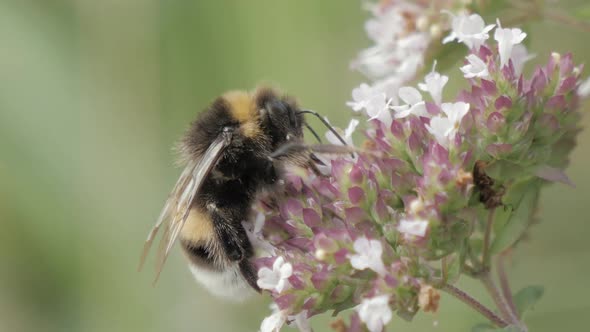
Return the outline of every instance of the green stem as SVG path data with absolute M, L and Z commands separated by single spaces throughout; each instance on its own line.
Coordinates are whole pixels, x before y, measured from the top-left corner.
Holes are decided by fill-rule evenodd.
M 468 305 L 475 310 L 485 317 L 491 322 L 495 325 L 502 328 L 509 325 L 505 320 L 497 315 L 491 310 L 472 297 L 468 294 L 461 290 L 451 285 L 446 285 L 441 289 L 453 296 L 462 302 Z
M 493 208 L 489 211 L 486 225 L 486 229 L 485 229 L 483 246 L 482 261 L 482 265 L 484 272 L 489 271 L 490 263 L 490 249 L 491 244 L 490 244 L 492 229 L 495 213 L 495 208 Z
M 511 324 L 517 327 L 524 332 L 528 331 L 528 330 L 515 314 L 511 311 L 510 307 L 506 302 L 488 273 L 485 273 L 480 276 L 480 279 L 486 288 L 488 292 L 492 298 L 502 317 Z
M 512 292 L 510 286 L 504 266 L 504 254 L 500 254 L 497 259 L 497 270 L 498 278 L 500 282 L 500 287 L 502 291 L 503 296 L 513 314 L 518 317 L 519 316 L 513 299 Z

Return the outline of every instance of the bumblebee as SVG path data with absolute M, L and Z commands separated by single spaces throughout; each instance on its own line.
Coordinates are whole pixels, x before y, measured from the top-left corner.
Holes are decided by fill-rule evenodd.
M 253 93 L 234 91 L 225 93 L 204 110 L 190 126 L 179 145 L 181 160 L 186 166 L 182 172 L 145 244 L 140 263 L 140 269 L 160 228 L 165 228 L 160 243 L 156 268 L 156 282 L 173 244 L 178 240 L 186 257 L 194 277 L 215 295 L 230 298 L 242 298 L 253 290 L 260 292 L 257 282 L 257 272 L 250 261 L 254 251 L 242 222 L 249 220 L 251 207 L 262 190 L 274 188 L 281 177 L 285 166 L 291 164 L 314 168 L 321 161 L 303 149 L 290 149 L 279 154 L 272 154 L 285 146 L 303 144 L 303 128 L 307 126 L 319 140 L 318 136 L 304 120 L 304 113 L 312 113 L 329 126 L 326 120 L 313 111 L 300 109 L 294 99 L 267 88 L 259 88 Z M 333 128 L 328 128 L 344 142 Z

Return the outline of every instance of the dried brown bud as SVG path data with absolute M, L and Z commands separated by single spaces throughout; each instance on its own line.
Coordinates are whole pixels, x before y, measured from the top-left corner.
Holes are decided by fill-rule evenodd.
M 440 293 L 433 287 L 429 285 L 422 285 L 420 289 L 418 300 L 419 305 L 421 309 L 425 312 L 435 312 L 438 310 L 440 298 Z
M 337 332 L 346 332 L 347 328 L 347 327 L 343 319 L 340 318 L 336 320 L 331 322 L 330 325 L 331 329 L 332 329 Z

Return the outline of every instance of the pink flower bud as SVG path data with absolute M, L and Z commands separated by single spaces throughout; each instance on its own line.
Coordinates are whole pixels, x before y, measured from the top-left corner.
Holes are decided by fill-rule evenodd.
M 488 129 L 491 133 L 496 133 L 505 126 L 505 118 L 501 113 L 497 112 L 493 112 L 488 118 L 486 122 L 486 125 Z

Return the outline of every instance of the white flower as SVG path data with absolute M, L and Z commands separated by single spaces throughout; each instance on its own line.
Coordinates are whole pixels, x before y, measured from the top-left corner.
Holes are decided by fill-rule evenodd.
M 498 27 L 495 31 L 494 38 L 498 43 L 498 48 L 500 57 L 501 67 L 502 68 L 508 63 L 512 55 L 512 51 L 514 46 L 521 43 L 525 38 L 528 35 L 520 29 L 516 28 L 511 29 L 509 28 L 502 28 L 498 19 L 497 21 Z
M 516 76 L 522 73 L 525 63 L 532 59 L 536 57 L 536 54 L 529 54 L 525 46 L 521 44 L 516 44 L 512 51 L 512 60 Z
M 309 323 L 308 312 L 307 310 L 302 310 L 299 314 L 290 316 L 288 317 L 290 321 L 294 322 L 296 327 L 297 327 L 300 332 L 312 332 L 312 330 Z
M 354 309 L 357 311 L 362 322 L 364 322 L 367 328 L 371 332 L 381 332 L 384 326 L 390 322 L 392 318 L 392 312 L 389 306 L 389 295 L 381 295 L 369 299 L 365 299 Z
M 428 33 L 412 33 L 402 38 L 398 39 L 395 51 L 395 55 L 394 59 L 398 65 L 396 67 L 396 74 L 401 77 L 404 81 L 409 81 L 414 79 L 418 68 L 423 65 L 424 54 L 430 42 L 430 37 Z
M 382 11 L 375 11 L 375 17 L 368 20 L 365 25 L 365 29 L 369 37 L 378 44 L 382 45 L 391 43 L 393 35 L 394 37 L 404 32 L 405 22 L 404 17 L 400 15 L 399 11 L 393 9 L 393 5 L 390 10 Z
M 352 135 L 354 132 L 359 123 L 359 120 L 355 119 L 351 119 L 347 128 L 345 129 L 344 134 L 342 137 L 349 146 L 353 146 Z M 331 131 L 327 131 L 325 135 L 326 139 L 331 143 L 337 145 L 342 145 L 342 143 Z
M 577 90 L 578 95 L 583 98 L 586 98 L 590 96 L 590 78 L 585 79 L 580 85 Z
M 448 147 L 449 139 L 452 139 L 457 131 L 463 118 L 468 112 L 470 105 L 463 102 L 459 102 L 455 103 L 443 103 L 441 106 L 442 110 L 446 115 L 446 117 L 439 116 L 431 117 L 430 124 L 426 126 L 429 132 L 434 135 L 438 142 L 443 146 Z
M 275 303 L 271 304 L 271 310 L 274 312 L 270 316 L 266 317 L 261 323 L 260 332 L 279 332 L 282 327 L 285 323 L 287 318 L 286 312 L 279 310 L 278 306 Z
M 436 61 L 435 62 L 432 71 L 426 75 L 424 83 L 419 83 L 418 86 L 420 90 L 429 92 L 433 100 L 436 104 L 440 104 L 442 101 L 442 92 L 444 87 L 447 83 L 449 78 L 445 75 L 441 75 L 441 74 L 435 71 Z
M 363 270 L 368 268 L 380 274 L 385 274 L 385 267 L 381 257 L 383 250 L 381 243 L 377 240 L 370 240 L 365 237 L 361 237 L 354 241 L 353 247 L 357 254 L 349 256 L 352 267 L 358 270 Z
M 472 14 L 468 16 L 464 14 L 456 16 L 449 12 L 446 12 L 452 16 L 452 31 L 447 37 L 443 39 L 443 44 L 453 41 L 455 39 L 466 44 L 469 49 L 478 49 L 489 36 L 488 32 L 494 28 L 494 24 L 486 26 L 482 18 L 477 14 Z
M 377 119 L 383 123 L 387 126 L 391 125 L 392 119 L 391 113 L 389 109 L 389 101 L 386 101 L 385 94 L 382 94 L 382 98 L 374 98 L 367 106 L 366 111 L 369 117 L 369 120 Z
M 398 93 L 400 98 L 406 103 L 405 105 L 395 106 L 391 107 L 396 111 L 395 116 L 397 118 L 403 118 L 413 114 L 417 116 L 428 116 L 428 113 L 426 111 L 425 103 L 422 98 L 422 96 L 418 90 L 412 87 L 401 87 Z
M 365 108 L 366 108 L 368 104 L 373 98 L 378 97 L 379 94 L 374 91 L 368 84 L 363 83 L 358 87 L 352 90 L 352 95 L 353 101 L 345 103 L 349 106 L 356 112 L 360 111 Z
M 275 256 L 276 248 L 266 240 L 265 240 L 262 233 L 262 229 L 265 223 L 266 218 L 264 214 L 259 211 L 254 219 L 254 223 L 244 221 L 243 225 L 247 233 L 249 239 L 252 243 L 256 249 L 258 257 L 266 257 Z
M 353 101 L 347 103 L 348 106 L 352 107 L 355 112 L 364 109 L 371 120 L 378 119 L 388 126 L 392 120 L 388 106 L 388 102 L 386 96 L 380 86 L 372 87 L 365 83 L 352 90 Z
M 469 110 L 470 106 L 468 103 L 462 102 L 458 102 L 454 103 L 443 103 L 441 106 L 442 110 L 447 116 L 453 125 L 454 131 L 458 130 L 460 124 L 463 118 Z
M 452 133 L 453 125 L 451 121 L 448 118 L 440 116 L 435 116 L 430 119 L 430 124 L 426 126 L 428 131 L 435 137 L 439 144 L 443 146 L 448 147 L 448 136 Z
M 473 78 L 475 77 L 484 78 L 489 76 L 489 72 L 486 63 L 475 54 L 471 54 L 466 57 L 469 63 L 466 65 L 460 68 L 463 73 L 465 78 Z
M 409 235 L 423 237 L 425 236 L 429 224 L 427 220 L 415 219 L 401 219 L 401 220 L 397 228 L 399 232 L 405 235 Z
M 268 268 L 264 267 L 258 271 L 258 279 L 257 284 L 260 288 L 270 290 L 275 290 L 280 293 L 285 287 L 288 282 L 288 278 L 292 275 L 293 271 L 292 265 L 285 261 L 283 257 L 277 257 L 273 265 L 272 270 Z
M 375 16 L 366 23 L 365 28 L 370 38 L 375 41 L 375 45 L 362 51 L 352 65 L 356 69 L 360 71 L 373 80 L 394 76 L 406 82 L 413 79 L 419 66 L 422 65 L 424 54 L 432 39 L 427 30 L 418 31 L 414 27 L 408 30 L 408 26 L 415 26 L 417 20 L 424 8 L 420 5 L 404 3 L 399 5 L 385 6 L 370 5 L 372 11 Z

